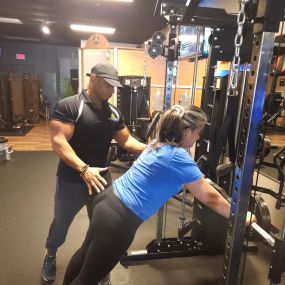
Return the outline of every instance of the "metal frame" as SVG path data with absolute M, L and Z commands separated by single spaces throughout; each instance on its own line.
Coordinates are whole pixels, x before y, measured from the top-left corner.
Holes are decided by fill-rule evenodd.
M 215 83 L 215 73 L 218 61 L 229 61 L 232 59 L 234 51 L 234 39 L 236 31 L 236 27 L 225 27 L 223 28 L 214 28 L 212 35 L 212 41 L 210 45 L 209 56 L 207 66 L 207 72 L 206 76 L 204 80 L 202 96 L 201 107 L 203 111 L 207 114 L 210 121 L 211 121 L 213 114 L 213 107 L 215 95 L 216 88 Z M 213 151 L 213 144 L 209 142 L 214 142 L 217 136 L 217 132 L 220 130 L 218 125 L 218 130 L 214 125 L 208 124 L 205 128 L 205 130 L 200 140 L 196 143 L 195 156 L 196 162 L 202 155 L 210 153 Z M 248 62 L 250 59 L 253 38 L 251 33 L 248 33 L 244 40 L 243 45 L 241 49 L 241 62 Z M 223 40 L 227 38 L 227 41 Z
M 252 185 L 252 180 L 255 164 L 258 137 L 265 97 L 266 84 L 273 52 L 274 42 L 274 32 L 278 32 L 279 24 L 283 16 L 278 9 L 281 9 L 281 13 L 284 12 L 284 1 L 274 1 L 274 6 L 271 0 L 260 0 L 254 10 L 257 15 L 250 15 L 255 22 L 254 27 L 254 38 L 250 72 L 244 100 L 242 108 L 238 146 L 236 167 L 232 192 L 232 200 L 225 252 L 223 271 L 223 285 L 238 285 L 241 255 L 245 230 L 245 222 L 248 208 Z M 249 5 L 253 5 L 252 1 L 249 1 Z
M 238 154 L 232 193 L 232 200 L 229 224 L 226 245 L 223 275 L 223 284 L 232 285 L 237 284 L 239 272 L 241 255 L 245 230 L 245 222 L 252 186 L 252 179 L 255 166 L 255 160 L 257 149 L 257 140 L 259 132 L 259 127 L 262 117 L 263 107 L 265 96 L 267 77 L 269 73 L 270 63 L 272 57 L 274 40 L 274 34 L 270 32 L 263 32 L 255 35 L 251 66 L 243 109 L 240 137 L 238 148 Z
M 257 146 L 257 142 L 265 97 L 266 83 L 273 51 L 274 43 L 274 32 L 278 31 L 279 23 L 282 18 L 285 6 L 284 0 L 274 0 L 274 5 L 272 5 L 272 0 L 262 0 L 256 1 L 250 0 L 248 5 L 252 5 L 250 19 L 255 20 L 254 29 L 254 39 L 252 47 L 251 64 L 250 74 L 248 78 L 245 94 L 241 107 L 238 142 L 237 161 L 234 176 L 232 191 L 231 207 L 229 223 L 227 232 L 223 271 L 223 285 L 234 285 L 238 284 L 241 258 L 245 231 L 245 222 L 250 198 Z M 121 262 L 124 265 L 131 265 L 132 261 L 137 261 L 178 256 L 191 256 L 204 254 L 215 253 L 213 248 L 209 249 L 205 248 L 204 244 L 192 238 L 180 240 L 176 239 L 162 239 L 161 225 L 158 225 L 157 239 L 151 242 L 145 251 L 140 251 L 136 254 L 125 256 Z M 212 44 L 208 66 L 208 75 L 206 79 L 206 85 L 208 88 L 205 92 L 206 96 L 202 102 L 202 108 L 208 108 L 210 104 L 209 99 L 213 91 L 210 83 L 213 82 L 215 66 L 218 58 L 224 56 L 222 49 L 216 45 Z M 284 264 L 285 219 L 280 238 L 280 243 L 275 241 L 275 245 L 280 244 L 276 248 L 281 249 L 281 256 L 276 253 L 276 259 L 273 255 L 271 269 L 276 269 L 275 264 L 279 263 Z M 167 67 L 166 83 L 170 83 L 171 78 L 172 62 L 170 57 Z M 171 99 L 171 89 L 166 88 L 166 107 L 169 108 Z M 269 272 L 269 279 L 273 282 L 278 283 L 278 273 Z M 203 150 L 198 157 L 205 153 L 209 152 L 210 145 L 204 137 L 206 144 Z M 161 208 L 158 223 L 163 222 L 164 212 L 164 208 Z M 275 270 L 279 273 L 285 271 L 284 265 Z M 200 1 L 195 0 L 195 6 L 198 6 Z M 193 16 L 189 20 L 193 25 Z M 216 29 L 216 32 L 223 31 Z

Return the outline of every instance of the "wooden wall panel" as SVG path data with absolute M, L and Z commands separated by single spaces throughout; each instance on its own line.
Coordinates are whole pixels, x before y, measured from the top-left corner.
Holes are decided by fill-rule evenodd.
M 16 121 L 20 117 L 24 117 L 26 116 L 25 105 L 24 89 L 23 80 L 23 74 L 14 73 L 10 73 L 10 86 L 12 101 L 12 107 L 13 121 Z
M 3 73 L 0 73 L 0 78 L 1 100 L 0 98 L 2 105 L 2 111 L 0 114 L 1 117 L 8 123 L 10 123 L 12 120 L 12 104 L 10 88 L 9 75 L 9 74 L 5 72 L 1 72 Z
M 41 82 L 38 76 L 36 75 L 31 75 L 31 82 L 32 94 L 33 110 L 34 108 L 33 114 L 33 118 L 34 122 L 39 122 L 40 120 L 40 95 L 41 91 L 40 90 L 41 86 Z

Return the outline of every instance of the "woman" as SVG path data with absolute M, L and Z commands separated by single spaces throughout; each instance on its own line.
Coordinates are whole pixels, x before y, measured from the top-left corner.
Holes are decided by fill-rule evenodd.
M 130 169 L 122 176 L 114 182 L 112 186 L 99 194 L 95 200 L 95 205 L 91 222 L 83 245 L 73 256 L 68 266 L 65 276 L 64 285 L 94 285 L 113 269 L 132 243 L 137 229 L 141 223 L 155 213 L 163 204 L 180 190 L 183 184 L 192 192 L 193 196 L 223 216 L 229 218 L 230 204 L 211 186 L 207 183 L 195 162 L 188 153 L 186 149 L 192 146 L 198 140 L 207 120 L 205 113 L 199 108 L 192 106 L 184 111 L 182 107 L 176 105 L 170 110 L 164 113 L 160 121 L 156 139 L 140 156 Z

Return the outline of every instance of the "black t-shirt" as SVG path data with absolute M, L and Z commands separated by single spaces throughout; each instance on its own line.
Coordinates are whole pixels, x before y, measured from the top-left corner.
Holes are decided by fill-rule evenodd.
M 91 166 L 100 167 L 105 167 L 107 161 L 108 151 L 113 137 L 113 133 L 124 128 L 125 126 L 122 116 L 117 108 L 105 101 L 102 108 L 97 108 L 91 100 L 84 90 L 79 94 L 65 98 L 57 103 L 53 112 L 52 119 L 59 120 L 65 122 L 69 122 L 75 125 L 74 132 L 72 137 L 69 142 L 71 146 L 79 158 L 87 164 Z M 79 176 L 77 172 L 60 160 L 58 168 L 58 174 L 63 174 L 70 175 L 76 173 L 76 177 Z

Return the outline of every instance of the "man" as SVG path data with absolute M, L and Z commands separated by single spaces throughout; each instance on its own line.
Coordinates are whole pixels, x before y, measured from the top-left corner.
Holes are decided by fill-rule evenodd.
M 90 220 L 92 216 L 92 202 L 97 192 L 102 191 L 111 184 L 111 177 L 107 167 L 107 160 L 108 152 L 112 139 L 116 140 L 120 146 L 130 152 L 139 153 L 143 151 L 145 146 L 130 135 L 117 108 L 108 103 L 114 91 L 114 87 L 122 87 L 119 81 L 117 71 L 110 63 L 105 64 L 97 64 L 91 69 L 90 80 L 87 90 L 84 90 L 79 94 L 63 99 L 56 106 L 50 124 L 50 128 L 52 147 L 60 159 L 57 172 L 57 180 L 55 197 L 54 218 L 50 228 L 46 244 L 47 251 L 45 257 L 42 269 L 42 277 L 44 281 L 51 281 L 55 280 L 56 274 L 56 253 L 58 248 L 64 243 L 68 229 L 75 216 L 85 204 Z M 109 275 L 102 284 L 110 284 Z

